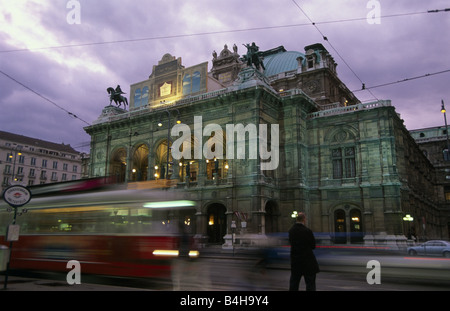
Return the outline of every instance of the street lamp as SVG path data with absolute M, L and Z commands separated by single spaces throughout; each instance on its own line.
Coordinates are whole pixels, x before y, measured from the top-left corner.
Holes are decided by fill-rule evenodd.
M 442 99 L 441 102 L 441 113 L 445 114 L 444 115 L 445 125 L 446 129 L 446 133 L 447 149 L 447 153 L 445 159 L 447 161 L 449 161 L 450 159 L 450 143 L 449 139 L 448 128 L 446 114 L 446 110 L 444 105 L 444 101 Z
M 167 160 L 166 169 L 165 176 L 166 174 L 166 179 L 169 179 L 169 156 L 170 148 L 169 144 L 170 140 L 171 122 L 171 116 L 172 118 L 171 112 L 167 109 L 165 109 L 164 112 L 166 112 L 168 115 L 168 123 L 167 142 Z M 181 123 L 180 113 L 178 109 L 174 109 L 177 113 L 176 123 L 179 124 Z M 163 124 L 160 115 L 160 119 L 157 126 L 162 127 Z M 160 176 L 160 178 L 164 178 L 164 176 Z
M 411 223 L 412 223 L 414 219 L 410 214 L 406 214 L 404 218 L 403 216 L 403 221 L 408 222 L 409 224 L 408 235 L 408 239 L 412 239 Z

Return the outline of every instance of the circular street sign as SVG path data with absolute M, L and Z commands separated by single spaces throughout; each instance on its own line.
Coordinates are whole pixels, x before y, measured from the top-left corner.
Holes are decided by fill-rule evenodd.
M 30 201 L 31 197 L 31 193 L 26 187 L 18 185 L 14 185 L 5 189 L 3 193 L 3 198 L 10 206 L 14 207 L 18 207 L 22 206 L 26 204 Z

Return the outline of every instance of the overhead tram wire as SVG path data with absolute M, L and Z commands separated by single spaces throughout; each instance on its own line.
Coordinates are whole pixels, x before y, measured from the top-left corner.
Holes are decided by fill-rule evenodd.
M 372 89 L 377 88 L 388 86 L 396 84 L 410 81 L 418 79 L 430 77 L 432 76 L 450 72 L 450 69 L 446 69 L 448 70 L 443 70 L 438 72 L 430 73 L 422 75 L 409 78 L 405 78 L 405 79 L 392 82 L 385 83 L 373 86 L 367 87 L 366 87 L 363 89 L 355 90 L 351 92 L 359 92 L 364 90 L 368 90 Z
M 241 29 L 235 29 L 218 31 L 195 33 L 170 35 L 151 37 L 110 41 L 93 42 L 55 46 L 42 47 L 38 48 L 15 49 L 11 50 L 2 50 L 0 53 L 9 53 L 29 51 L 34 51 L 54 49 L 95 46 L 99 45 L 116 44 L 135 42 L 146 41 L 172 39 L 198 36 L 215 35 L 220 34 L 253 31 L 287 28 L 309 26 L 314 25 L 317 29 L 317 25 L 350 22 L 363 21 L 367 20 L 367 17 L 362 17 L 358 18 L 351 18 L 338 20 L 313 22 L 311 19 L 309 23 L 303 23 L 286 25 L 268 26 L 257 27 Z M 416 15 L 433 13 L 450 12 L 450 8 L 440 9 L 417 12 L 403 13 L 380 16 L 381 19 Z M 301 11 L 305 14 L 298 4 L 294 0 L 294 2 Z
M 88 125 L 90 125 L 90 124 L 73 113 L 67 110 L 48 98 L 19 81 L 13 77 L 9 75 L 1 70 L 0 71 L 1 75 L 2 74 L 11 80 L 15 82 L 33 93 L 38 96 L 57 107 L 58 108 L 69 114 L 71 116 L 75 118 L 80 120 Z
M 365 86 L 365 84 L 362 80 L 351 67 L 348 63 L 337 50 L 331 43 L 328 38 L 322 32 L 317 26 L 317 25 L 308 15 L 295 0 L 292 0 L 292 1 L 311 23 L 321 35 L 324 41 L 327 41 L 330 46 L 339 57 L 354 75 L 360 82 L 363 90 L 366 90 Z M 378 102 L 379 99 L 370 91 L 372 90 L 367 90 Z
M 326 24 L 348 22 L 367 20 L 367 17 L 346 19 L 331 21 L 313 22 L 300 6 L 293 0 L 294 3 L 308 19 L 311 23 L 294 24 L 290 25 L 272 26 L 259 27 L 242 29 L 187 34 L 183 34 L 135 39 L 128 39 L 112 41 L 96 42 L 66 45 L 28 49 L 22 49 L 6 50 L 0 51 L 0 53 L 7 53 L 42 50 L 53 49 L 77 47 L 101 45 L 122 43 L 144 41 L 167 39 L 196 36 L 209 35 L 228 33 L 252 31 L 273 29 L 306 26 L 313 25 L 341 59 L 362 84 L 362 89 L 357 91 L 368 90 L 373 97 L 378 100 L 377 97 L 369 90 L 371 89 L 396 83 L 403 82 L 414 79 L 421 78 L 422 76 L 371 87 L 365 87 L 365 85 L 356 73 L 334 47 L 329 40 L 320 30 L 317 26 L 319 24 Z M 73 113 L 60 106 L 51 100 L 29 87 L 4 72 L 0 70 L 0 73 L 15 82 L 67 113 L 73 117 L 78 119 L 90 126 L 90 124 Z M 445 12 L 450 12 L 450 8 L 438 9 L 419 12 L 404 13 L 381 16 L 379 18 L 387 18 L 396 17 Z M 426 76 L 447 72 L 446 71 L 425 75 Z

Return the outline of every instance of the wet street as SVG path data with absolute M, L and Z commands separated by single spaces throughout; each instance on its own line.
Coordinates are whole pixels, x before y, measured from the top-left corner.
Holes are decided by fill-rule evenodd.
M 130 278 L 81 274 L 81 281 L 83 285 L 94 284 L 112 286 L 126 290 L 174 291 L 287 291 L 290 274 L 289 261 L 283 253 L 277 250 L 277 257 L 269 258 L 258 253 L 239 253 L 235 254 L 215 252 L 206 253 L 199 258 L 186 260 L 176 259 L 172 261 L 172 274 L 168 278 L 160 279 Z M 450 259 L 439 257 L 430 258 L 426 257 L 413 257 L 400 253 L 345 251 L 323 249 L 316 252 L 321 270 L 316 276 L 317 291 L 450 291 Z M 48 273 L 36 271 L 31 273 L 27 271 L 16 271 L 12 274 L 17 277 L 40 279 L 48 281 L 38 283 L 44 285 L 48 283 L 66 285 L 66 273 Z M 366 266 L 370 260 L 375 260 L 380 263 L 379 282 L 370 285 L 367 278 L 372 270 Z M 303 279 L 300 284 L 300 290 L 305 290 L 305 284 Z M 59 288 L 55 286 L 47 289 L 54 290 Z M 77 285 L 73 285 L 72 289 L 78 290 Z M 31 287 L 25 290 L 35 290 Z
M 202 261 L 189 263 L 183 267 L 184 273 L 181 277 L 180 287 L 176 290 L 191 290 L 206 291 L 210 290 L 243 291 L 287 291 L 291 271 L 286 267 L 264 268 L 254 264 L 252 260 L 206 259 Z M 384 277 L 382 268 L 380 284 L 368 284 L 366 277 L 370 270 L 364 266 L 363 269 L 355 269 L 347 267 L 342 269 L 331 266 L 323 266 L 321 272 L 316 276 L 317 291 L 443 291 L 450 291 L 450 283 L 435 279 L 430 274 L 430 278 L 424 278 L 426 271 L 417 271 L 417 275 L 405 270 L 406 268 L 395 268 L 398 274 L 393 274 L 392 268 L 387 269 Z M 304 280 L 301 281 L 300 290 L 305 290 Z M 443 272 L 447 277 L 450 281 L 450 274 L 448 270 Z M 170 286 L 163 289 L 170 290 Z

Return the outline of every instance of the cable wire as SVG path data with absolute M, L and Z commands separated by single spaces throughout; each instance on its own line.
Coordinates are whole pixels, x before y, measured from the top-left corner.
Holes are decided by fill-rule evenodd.
M 449 69 L 441 71 L 432 73 L 430 73 L 426 74 L 409 78 L 405 78 L 405 79 L 392 82 L 385 83 L 369 87 L 366 87 L 362 89 L 351 91 L 353 92 L 357 92 L 365 90 L 368 90 L 376 88 L 383 87 L 400 83 L 407 82 L 413 80 L 424 78 L 436 75 L 445 73 L 450 72 L 450 69 Z
M 1 70 L 0 71 L 1 75 L 2 74 L 11 80 L 15 82 L 33 93 L 62 110 L 69 114 L 71 116 L 75 118 L 80 120 L 88 125 L 90 125 L 90 124 L 73 113 L 69 111 L 57 104 L 53 101 L 41 94 L 29 87 L 23 83 L 14 78 Z
M 308 15 L 295 0 L 291 0 L 299 9 L 311 23 L 321 35 L 324 41 L 327 41 L 330 46 L 339 57 L 354 75 L 360 82 L 362 86 L 362 89 L 367 89 L 365 88 L 365 84 L 363 81 L 342 56 L 337 50 L 331 43 L 328 38 L 322 32 L 317 26 L 317 25 Z M 376 100 L 380 100 L 369 90 L 368 91 Z
M 126 43 L 134 42 L 171 39 L 198 36 L 215 35 L 220 34 L 253 31 L 287 28 L 309 26 L 315 26 L 323 24 L 328 24 L 348 22 L 363 21 L 367 20 L 367 17 L 362 17 L 358 18 L 352 18 L 328 21 L 314 22 L 308 18 L 311 23 L 303 23 L 286 25 L 266 26 L 241 29 L 224 30 L 220 31 L 206 32 L 185 34 L 181 34 L 161 36 L 119 40 L 109 41 L 93 42 L 53 46 L 20 49 L 4 50 L 0 51 L 0 53 L 9 53 L 29 51 L 35 51 L 52 49 L 56 49 L 91 46 Z M 440 9 L 417 12 L 403 13 L 380 16 L 381 19 L 386 18 L 409 16 L 423 14 L 446 12 L 450 12 L 450 8 L 445 9 Z M 294 0 L 294 2 L 301 11 L 304 12 L 298 4 Z

